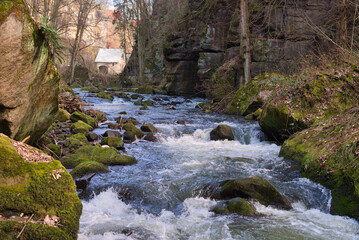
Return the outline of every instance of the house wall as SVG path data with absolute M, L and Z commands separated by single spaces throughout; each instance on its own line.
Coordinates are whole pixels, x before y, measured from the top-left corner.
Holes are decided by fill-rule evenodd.
M 123 61 L 116 63 L 96 63 L 97 70 L 99 70 L 100 66 L 106 66 L 108 69 L 108 73 L 109 75 L 113 75 L 118 74 L 122 72 L 125 66 L 125 61 L 123 58 Z

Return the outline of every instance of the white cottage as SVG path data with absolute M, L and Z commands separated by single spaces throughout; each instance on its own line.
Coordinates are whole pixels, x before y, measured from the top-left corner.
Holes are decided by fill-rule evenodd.
M 96 58 L 95 61 L 97 67 L 101 73 L 108 74 L 112 75 L 117 74 L 122 72 L 125 66 L 126 62 L 125 58 L 124 49 L 100 49 Z

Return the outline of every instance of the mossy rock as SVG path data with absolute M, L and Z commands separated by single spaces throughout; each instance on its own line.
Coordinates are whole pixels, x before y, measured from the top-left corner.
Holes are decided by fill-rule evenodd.
M 151 86 L 141 86 L 143 87 L 139 87 L 136 91 L 137 93 L 144 94 L 153 94 L 154 92 L 153 87 Z
M 45 226 L 40 226 L 37 224 L 27 226 L 24 232 L 24 239 L 60 239 L 56 237 L 52 238 L 52 236 L 59 236 L 60 233 L 63 239 L 76 239 L 79 227 L 79 220 L 82 210 L 82 204 L 75 191 L 76 187 L 71 176 L 61 164 L 59 161 L 30 163 L 25 161 L 23 157 L 16 153 L 16 149 L 11 143 L 11 139 L 0 133 L 0 212 L 12 211 L 22 213 L 29 215 L 34 214 L 34 220 L 43 220 L 46 215 L 55 216 L 59 217 L 61 225 L 57 228 Z M 14 231 L 19 232 L 13 229 L 9 231 L 10 227 L 5 225 L 18 223 L 6 223 L 0 222 L 0 234 Z M 59 172 L 60 177 L 56 179 L 51 175 L 55 171 Z M 36 229 L 44 231 L 36 233 Z M 21 225 L 16 229 L 21 229 Z
M 148 99 L 148 100 L 143 101 L 142 104 L 145 105 L 149 106 L 153 106 L 154 102 L 153 101 Z
M 134 105 L 141 106 L 142 104 L 142 100 L 138 100 L 134 102 Z
M 124 130 L 133 132 L 138 138 L 142 138 L 144 135 L 144 133 L 139 129 L 131 122 L 127 122 L 129 123 L 124 124 L 123 128 Z
M 125 141 L 134 142 L 136 140 L 136 136 L 133 132 L 129 131 L 126 131 L 124 134 L 123 138 Z
M 44 224 L 40 224 L 28 223 L 25 228 L 20 238 L 20 239 L 25 240 L 34 240 L 32 239 L 41 240 L 49 240 L 47 239 L 56 240 L 69 240 L 74 239 L 61 229 L 56 227 L 48 226 Z M 15 221 L 2 221 L 0 224 L 0 239 L 5 240 L 13 240 L 17 239 L 17 236 L 24 226 L 24 223 L 20 223 Z
M 210 132 L 210 139 L 215 141 L 220 140 L 228 140 L 232 141 L 234 140 L 234 136 L 232 130 L 229 126 L 225 125 L 220 125 L 218 126 Z
M 97 95 L 97 97 L 110 100 L 112 101 L 114 99 L 113 96 L 110 95 L 104 92 L 99 92 Z
M 265 206 L 272 205 L 280 208 L 290 210 L 291 206 L 288 200 L 282 195 L 280 193 L 275 187 L 266 180 L 258 177 L 250 177 L 252 178 L 247 178 L 231 180 L 227 181 L 223 184 L 221 189 L 220 194 L 222 198 L 227 199 L 239 197 L 244 198 L 251 198 L 256 200 Z
M 108 167 L 101 163 L 94 161 L 86 161 L 88 162 L 83 162 L 76 166 L 70 173 L 71 174 L 73 178 L 79 178 L 91 173 L 105 173 L 110 172 L 108 169 Z
M 61 122 L 64 122 L 70 119 L 70 115 L 67 111 L 63 109 L 59 109 L 56 115 L 55 120 L 57 120 Z
M 79 112 L 75 112 L 73 113 L 72 113 L 70 117 L 71 121 L 75 123 L 76 122 L 80 120 L 84 122 L 94 128 L 95 126 L 96 128 L 96 123 L 94 118 L 91 117 L 86 115 L 86 114 Z
M 84 134 L 80 133 L 73 135 L 67 138 L 66 141 L 68 141 L 71 147 L 77 148 L 84 145 L 88 144 L 88 140 Z
M 359 143 L 357 132 L 359 128 L 359 121 L 358 123 L 359 113 L 358 108 L 353 108 L 342 113 L 332 118 L 315 125 L 310 128 L 297 133 L 284 142 L 279 155 L 301 163 L 303 176 L 320 183 L 332 190 L 332 197 L 331 212 L 332 214 L 348 216 L 359 220 L 359 159 L 358 155 Z
M 129 97 L 132 99 L 140 99 L 138 98 L 144 99 L 144 96 L 143 96 L 139 94 L 133 94 Z
M 100 91 L 97 87 L 93 86 L 89 86 L 91 87 L 84 87 L 79 90 L 82 91 L 87 91 L 93 93 L 99 93 Z
M 235 95 L 232 100 L 226 108 L 225 113 L 245 116 L 249 114 L 254 113 L 257 109 L 261 108 L 266 101 L 267 101 L 271 94 L 273 87 L 267 82 L 275 81 L 275 79 L 283 78 L 283 76 L 276 74 L 262 73 L 264 74 L 259 75 L 255 77 L 248 83 L 237 90 Z
M 60 146 L 59 146 L 55 144 L 48 144 L 47 146 L 52 152 L 53 153 L 57 156 L 60 156 L 61 154 L 61 150 Z
M 113 147 L 117 149 L 123 149 L 124 147 L 124 143 L 122 139 L 118 137 L 105 137 L 101 139 L 101 145 L 107 145 L 111 147 Z
M 213 103 L 212 101 L 208 101 L 206 102 L 200 103 L 196 105 L 196 108 L 198 108 L 204 111 L 209 110 L 212 108 L 213 104 Z
M 263 107 L 264 109 L 259 118 L 259 123 L 264 132 L 270 137 L 275 140 L 282 143 L 286 139 L 291 135 L 300 130 L 307 128 L 308 126 L 303 120 L 302 116 L 299 116 L 295 114 L 291 114 L 285 104 L 281 105 L 277 105 L 275 106 L 269 103 Z
M 94 129 L 92 128 L 94 127 L 92 127 L 84 122 L 80 120 L 76 122 L 71 125 L 71 128 L 72 132 L 77 134 L 78 133 L 86 134 Z
M 119 98 L 129 99 L 130 97 L 124 92 L 115 92 L 117 93 L 112 93 L 112 96 L 115 96 Z
M 62 157 L 61 161 L 65 167 L 70 168 L 74 168 L 81 163 L 91 161 L 95 161 L 107 165 L 128 165 L 136 163 L 135 158 L 130 157 L 122 155 L 115 150 L 110 148 L 103 148 L 98 146 L 86 145 L 78 149 L 72 154 Z
M 263 110 L 261 108 L 257 109 L 254 113 L 251 113 L 245 116 L 245 119 L 248 120 L 258 120 Z
M 149 107 L 147 105 L 143 105 L 140 109 L 141 110 L 149 110 Z
M 244 216 L 252 216 L 255 214 L 255 210 L 253 206 L 242 198 L 235 198 L 223 203 L 218 205 L 214 207 L 212 211 L 216 213 L 217 214 L 229 214 L 233 213 Z
M 141 130 L 144 132 L 149 132 L 156 133 L 158 132 L 157 128 L 154 127 L 153 124 L 149 123 L 146 123 L 141 126 Z

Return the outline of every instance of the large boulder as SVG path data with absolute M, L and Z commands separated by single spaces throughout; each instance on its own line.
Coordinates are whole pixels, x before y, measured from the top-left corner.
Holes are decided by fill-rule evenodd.
M 221 199 L 229 199 L 238 197 L 248 199 L 254 199 L 266 206 L 271 205 L 284 209 L 291 209 L 291 206 L 288 200 L 282 195 L 280 193 L 273 185 L 266 180 L 258 177 L 250 177 L 252 178 L 247 178 L 231 180 L 224 182 L 221 189 L 220 193 Z
M 42 30 L 36 25 L 30 16 L 27 8 L 22 1 L 0 1 L 0 50 L 1 54 L 0 65 L 0 132 L 18 140 L 22 140 L 29 136 L 28 143 L 34 143 L 47 129 L 51 125 L 58 110 L 58 105 L 59 83 L 60 77 L 55 68 L 52 62 L 52 58 L 51 49 Z
M 129 122 L 125 124 L 124 124 L 123 128 L 124 130 L 133 132 L 138 138 L 142 138 L 144 135 L 144 133 L 133 124 L 134 123 Z
M 149 123 L 146 123 L 142 125 L 141 128 L 142 131 L 145 132 L 157 133 L 158 132 L 157 128 L 154 127 L 153 124 Z
M 124 147 L 124 143 L 122 139 L 123 138 L 115 137 L 105 137 L 101 139 L 101 145 L 109 145 L 107 146 L 113 147 L 117 149 L 123 149 Z
M 96 128 L 96 123 L 95 119 L 83 113 L 77 111 L 73 113 L 72 113 L 70 117 L 71 121 L 75 123 L 76 122 L 81 120 L 82 121 L 94 128 L 95 126 Z
M 359 140 L 358 136 L 359 122 L 359 107 L 355 107 L 344 112 L 307 129 L 295 134 L 285 141 L 280 151 L 280 155 L 288 159 L 294 160 L 302 164 L 302 172 L 304 176 L 322 184 L 332 190 L 332 197 L 331 212 L 332 214 L 348 216 L 359 220 L 359 178 Z
M 234 140 L 234 136 L 232 130 L 229 126 L 225 125 L 220 125 L 218 126 L 210 132 L 210 139 L 215 141 L 220 140 L 230 140 L 230 141 Z
M 20 239 L 76 239 L 79 226 L 79 220 L 82 210 L 82 204 L 75 191 L 76 187 L 71 176 L 61 164 L 45 154 L 25 144 L 13 140 L 0 133 L 0 215 L 4 215 L 3 213 L 10 211 L 16 214 L 24 213 L 27 217 L 34 213 L 33 220 L 43 223 L 45 218 L 59 219 L 53 226 L 36 223 L 29 223 L 26 227 Z M 11 219 L 8 221 L 0 221 L 0 235 L 2 239 L 14 239 L 24 226 L 24 222 Z
M 248 216 L 252 216 L 255 214 L 255 210 L 253 206 L 245 200 L 241 198 L 235 198 L 225 202 L 217 204 L 217 205 L 211 210 L 217 214 L 227 214 L 234 213 L 239 215 Z

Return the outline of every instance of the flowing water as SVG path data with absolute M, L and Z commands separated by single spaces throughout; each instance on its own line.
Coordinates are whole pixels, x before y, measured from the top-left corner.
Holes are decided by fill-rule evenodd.
M 329 214 L 331 199 L 330 191 L 322 186 L 300 176 L 298 164 L 279 157 L 280 146 L 267 141 L 258 124 L 238 117 L 203 113 L 194 107 L 203 99 L 188 99 L 180 97 L 172 97 L 149 95 L 143 95 L 147 98 L 159 100 L 147 111 L 142 111 L 130 101 L 115 97 L 114 101 L 100 99 L 84 92 L 79 92 L 86 102 L 93 104 L 92 108 L 107 112 L 109 121 L 113 123 L 123 110 L 142 123 L 151 122 L 160 131 L 155 135 L 160 141 L 155 143 L 139 140 L 131 144 L 126 144 L 126 154 L 135 157 L 139 161 L 136 165 L 110 167 L 111 173 L 97 175 L 92 179 L 88 189 L 79 195 L 83 198 L 83 212 L 80 222 L 79 239 L 107 240 L 128 239 L 175 240 L 196 239 L 210 240 L 225 239 L 359 239 L 359 223 L 352 219 Z M 217 215 L 209 210 L 218 202 L 200 197 L 202 188 L 207 184 L 235 178 L 251 177 L 258 176 L 269 180 L 279 191 L 290 199 L 293 209 L 289 211 L 254 204 L 261 217 L 246 217 L 235 215 Z M 234 130 L 236 141 L 210 141 L 209 132 L 219 124 L 227 124 Z M 108 129 L 103 125 L 93 132 L 101 135 Z M 176 110 L 164 110 L 170 105 L 175 105 Z M 184 120 L 186 125 L 175 124 L 177 120 Z

